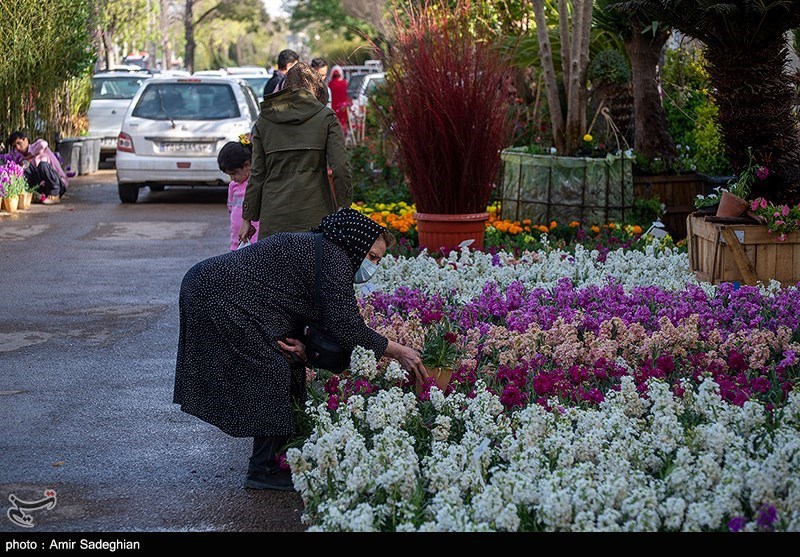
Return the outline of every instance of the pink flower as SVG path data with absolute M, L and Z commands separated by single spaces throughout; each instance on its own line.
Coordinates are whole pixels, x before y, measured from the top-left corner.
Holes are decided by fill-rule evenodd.
M 783 205 L 781 208 L 782 217 L 783 216 L 788 216 L 790 211 L 789 207 L 787 205 Z
M 763 166 L 759 166 L 756 170 L 756 177 L 760 180 L 765 180 L 769 175 L 769 171 L 767 167 Z
M 778 238 L 779 241 L 785 241 L 787 237 L 788 236 L 784 233 L 785 234 L 781 234 Z

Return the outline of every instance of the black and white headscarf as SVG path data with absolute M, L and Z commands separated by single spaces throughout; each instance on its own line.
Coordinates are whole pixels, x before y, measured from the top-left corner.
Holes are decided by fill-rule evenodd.
M 368 217 L 349 207 L 345 207 L 323 218 L 319 226 L 312 229 L 312 232 L 322 232 L 327 239 L 334 242 L 344 249 L 352 264 L 354 272 L 360 265 L 374 243 L 385 228 Z

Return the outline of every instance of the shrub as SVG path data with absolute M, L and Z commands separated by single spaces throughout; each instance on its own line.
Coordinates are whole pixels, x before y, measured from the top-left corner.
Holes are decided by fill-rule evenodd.
M 401 21 L 401 15 L 395 11 L 396 40 L 391 55 L 383 54 L 387 73 L 387 90 L 390 101 L 389 116 L 402 170 L 416 206 L 420 212 L 454 214 L 484 212 L 488 203 L 500 164 L 500 150 L 508 145 L 511 136 L 506 85 L 511 76 L 511 67 L 506 55 L 490 41 L 471 32 L 468 4 L 459 1 L 452 9 L 443 3 L 435 6 L 427 1 L 421 6 L 408 8 L 406 21 Z
M 626 58 L 623 54 L 616 50 L 612 49 L 607 49 L 600 52 L 592 59 L 588 68 L 587 75 L 588 79 L 593 83 L 600 83 L 615 84 L 626 83 L 631 80 L 631 71 Z

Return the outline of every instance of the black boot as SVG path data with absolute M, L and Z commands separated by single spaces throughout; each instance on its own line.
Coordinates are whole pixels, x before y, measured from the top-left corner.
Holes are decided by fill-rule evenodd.
M 288 436 L 254 436 L 253 452 L 249 462 L 247 478 L 244 484 L 245 488 L 256 489 L 294 490 L 291 474 L 288 470 L 282 470 L 275 457 L 280 449 L 288 440 Z

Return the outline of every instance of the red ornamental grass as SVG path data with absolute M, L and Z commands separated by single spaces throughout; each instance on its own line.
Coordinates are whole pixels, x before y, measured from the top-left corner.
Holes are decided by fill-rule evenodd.
M 426 1 L 421 7 L 409 7 L 404 21 L 396 12 L 396 38 L 387 74 L 387 89 L 391 105 L 389 117 L 403 172 L 418 213 L 454 214 L 486 212 L 500 163 L 500 151 L 509 143 L 511 130 L 508 108 L 507 84 L 511 74 L 508 58 L 490 42 L 477 37 L 470 31 L 469 2 L 458 2 L 454 9 L 443 3 L 434 5 Z

